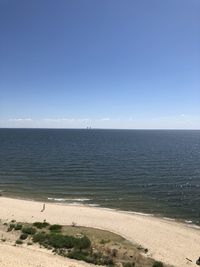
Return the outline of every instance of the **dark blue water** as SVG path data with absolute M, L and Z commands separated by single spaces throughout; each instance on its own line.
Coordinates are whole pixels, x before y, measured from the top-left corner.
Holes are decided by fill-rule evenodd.
M 3 195 L 54 201 L 62 201 L 68 203 L 81 203 L 100 206 L 156 214 L 162 216 L 194 221 L 193 222 L 199 225 L 200 217 L 200 131 L 120 130 L 70 130 L 24 129 L 0 129 L 0 189 Z

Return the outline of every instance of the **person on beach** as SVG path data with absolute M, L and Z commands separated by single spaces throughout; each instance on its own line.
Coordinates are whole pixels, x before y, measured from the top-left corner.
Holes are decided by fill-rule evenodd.
M 45 209 L 45 204 L 44 202 L 43 207 L 41 211 L 42 213 Z

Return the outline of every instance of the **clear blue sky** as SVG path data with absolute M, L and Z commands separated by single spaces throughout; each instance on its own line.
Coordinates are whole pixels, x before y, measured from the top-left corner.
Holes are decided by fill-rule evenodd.
M 106 128 L 173 128 L 200 129 L 200 0 L 194 0 L 25 0 L 0 0 L 0 127 L 69 127 L 76 128 L 88 126 Z

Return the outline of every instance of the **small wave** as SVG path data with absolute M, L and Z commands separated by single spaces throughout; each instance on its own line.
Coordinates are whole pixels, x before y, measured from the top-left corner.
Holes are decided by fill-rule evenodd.
M 78 202 L 71 202 L 73 203 L 68 203 L 68 205 L 75 206 L 83 206 L 88 207 L 86 206 L 93 207 L 97 207 L 101 206 L 98 204 L 92 203 L 94 204 L 85 204 Z
M 63 202 L 66 200 L 62 198 L 48 198 L 48 200 L 54 201 Z
M 95 207 L 99 207 L 101 205 L 97 204 L 88 204 L 88 206 Z
M 177 221 L 175 219 L 167 217 L 163 217 L 163 219 L 171 221 Z
M 70 202 L 72 203 L 67 203 L 68 205 L 73 206 L 84 206 L 84 204 L 79 202 Z
M 132 211 L 126 211 L 118 210 L 118 212 L 126 213 L 129 214 L 133 214 L 143 216 L 153 216 L 153 214 L 148 213 L 144 213 Z
M 185 222 L 188 224 L 190 224 L 194 221 L 189 220 L 185 220 Z
M 48 200 L 62 202 L 74 202 L 72 201 L 78 202 L 82 202 L 89 201 L 92 199 L 86 198 L 49 198 L 51 197 L 47 198 Z
M 74 199 L 71 199 L 72 200 L 78 201 L 79 202 L 90 201 L 92 199 L 86 198 L 78 198 Z M 70 199 L 69 199 L 69 200 L 70 200 Z

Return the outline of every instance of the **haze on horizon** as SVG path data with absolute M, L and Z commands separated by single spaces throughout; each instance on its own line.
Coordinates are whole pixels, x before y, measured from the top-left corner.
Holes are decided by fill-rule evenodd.
M 200 4 L 200 0 L 171 0 L 167 1 L 153 0 L 103 0 L 99 1 L 89 0 L 85 1 L 79 0 L 17 0 L 0 0 L 0 31 L 1 35 L 0 50 L 0 128 L 84 128 L 88 126 L 95 128 L 156 129 L 200 129 Z

